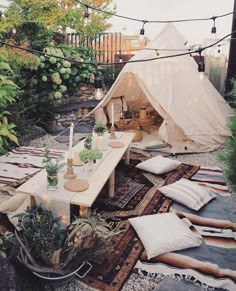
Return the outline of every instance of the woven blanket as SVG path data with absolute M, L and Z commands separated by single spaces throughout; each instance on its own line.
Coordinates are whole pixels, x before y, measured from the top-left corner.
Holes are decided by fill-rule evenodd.
M 16 188 L 25 182 L 42 169 L 42 162 L 44 154 L 44 149 L 40 149 L 32 147 L 19 147 L 14 149 L 7 155 L 0 156 L 0 186 L 10 186 Z M 57 158 L 65 152 L 61 151 L 50 150 L 50 156 L 53 158 Z
M 118 184 L 116 186 L 116 194 L 114 199 L 105 198 L 105 195 L 96 201 L 94 207 L 95 211 L 105 217 L 112 227 L 118 231 L 122 231 L 119 235 L 115 236 L 112 241 L 114 249 L 114 253 L 107 264 L 102 268 L 99 266 L 94 266 L 90 273 L 82 280 L 87 284 L 92 287 L 102 290 L 119 291 L 131 273 L 137 261 L 143 252 L 143 246 L 127 219 L 134 216 L 139 216 L 143 215 L 167 212 L 171 205 L 172 201 L 164 197 L 156 187 L 152 185 L 148 179 L 144 177 L 138 169 L 133 166 L 141 160 L 131 160 L 130 166 L 126 166 L 122 163 L 119 164 L 116 172 L 117 178 L 124 182 L 123 185 L 127 181 L 137 183 L 134 185 L 143 185 L 143 187 L 131 187 L 131 199 L 129 199 L 129 191 L 126 191 L 125 186 Z M 184 176 L 189 179 L 198 169 L 198 167 L 186 165 L 183 165 L 173 172 L 173 175 L 179 178 Z M 122 188 L 124 191 L 121 199 L 118 195 L 121 191 Z M 172 180 L 170 173 L 168 176 L 167 183 Z
M 174 277 L 185 279 L 203 287 L 209 290 L 225 290 L 236 291 L 236 227 L 232 226 L 232 222 L 236 222 L 236 204 L 231 197 L 224 180 L 223 174 L 220 168 L 201 168 L 191 179 L 202 186 L 215 193 L 218 196 L 210 202 L 199 211 L 194 211 L 178 203 L 173 203 L 172 207 L 176 210 L 179 215 L 184 215 L 190 220 L 197 231 L 202 235 L 204 242 L 200 247 L 183 250 L 181 251 L 168 253 L 154 258 L 148 262 L 144 252 L 142 253 L 141 260 L 136 266 L 143 274 L 150 276 L 165 276 L 170 275 Z

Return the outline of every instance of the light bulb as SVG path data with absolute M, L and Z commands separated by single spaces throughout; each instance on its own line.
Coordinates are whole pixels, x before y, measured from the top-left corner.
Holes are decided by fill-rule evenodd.
M 199 80 L 203 81 L 202 80 L 205 78 L 205 73 L 203 72 L 199 72 Z
M 96 88 L 95 91 L 95 96 L 94 96 L 96 100 L 101 100 L 103 97 L 103 92 L 102 88 Z

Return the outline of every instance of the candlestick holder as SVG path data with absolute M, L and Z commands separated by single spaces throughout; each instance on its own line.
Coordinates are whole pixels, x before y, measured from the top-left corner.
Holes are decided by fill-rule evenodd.
M 73 179 L 77 176 L 76 175 L 73 171 L 73 160 L 72 158 L 68 158 L 67 161 L 67 171 L 64 175 L 64 178 L 67 179 Z
M 110 133 L 109 139 L 117 139 L 116 135 L 115 134 L 115 127 L 113 126 L 112 125 L 110 129 L 111 133 L 111 135 Z

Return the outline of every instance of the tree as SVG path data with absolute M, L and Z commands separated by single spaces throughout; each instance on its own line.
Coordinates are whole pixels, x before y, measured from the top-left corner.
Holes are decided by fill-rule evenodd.
M 109 26 L 106 22 L 110 15 L 102 12 L 93 10 L 89 11 L 91 20 L 89 25 L 85 27 L 84 24 L 84 14 L 86 6 L 78 4 L 77 0 L 12 0 L 1 18 L 0 27 L 0 32 L 7 32 L 14 28 L 19 29 L 24 24 L 29 23 L 33 23 L 44 26 L 55 31 L 61 31 L 65 33 L 67 26 L 81 34 L 86 34 L 90 36 L 94 35 L 104 30 Z M 111 11 L 109 7 L 111 0 L 97 0 L 91 1 L 92 0 L 84 2 L 88 5 L 107 11 Z

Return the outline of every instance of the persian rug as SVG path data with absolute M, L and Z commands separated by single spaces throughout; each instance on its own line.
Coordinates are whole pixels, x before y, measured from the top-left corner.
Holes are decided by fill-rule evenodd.
M 114 252 L 110 258 L 109 263 L 101 269 L 101 266 L 94 266 L 90 272 L 82 281 L 95 289 L 102 290 L 117 291 L 121 289 L 123 285 L 131 273 L 137 261 L 143 252 L 143 247 L 135 232 L 129 223 L 127 219 L 131 217 L 152 214 L 168 212 L 171 205 L 172 200 L 164 197 L 157 188 L 146 178 L 142 174 L 140 170 L 134 167 L 141 159 L 131 160 L 130 166 L 125 166 L 122 161 L 116 170 L 118 180 L 131 183 L 131 199 L 128 198 L 129 194 L 123 186 L 116 187 L 115 198 L 109 200 L 105 195 L 96 201 L 94 207 L 94 211 L 102 215 L 119 234 L 113 237 L 112 241 Z M 188 176 L 186 172 L 187 171 L 185 166 L 174 171 L 174 175 L 179 178 L 184 175 Z M 190 166 L 187 168 L 191 172 L 190 177 L 198 170 L 198 167 Z M 118 196 L 121 189 L 125 190 L 121 198 Z M 169 174 L 167 182 L 171 180 L 171 175 Z M 138 183 L 139 187 L 136 187 Z
M 148 261 L 144 252 L 142 254 L 136 267 L 141 272 L 153 277 L 166 276 L 170 276 L 183 279 L 192 282 L 209 290 L 228 290 L 232 291 L 236 290 L 236 227 L 231 223 L 236 221 L 236 202 L 230 197 L 230 193 L 226 186 L 221 168 L 200 168 L 198 172 L 190 179 L 218 195 L 214 199 L 198 211 L 194 211 L 176 202 L 171 205 L 177 214 L 186 216 L 191 222 L 194 227 L 201 235 L 204 241 L 202 245 L 196 248 L 192 248 L 175 252 L 164 254 Z

